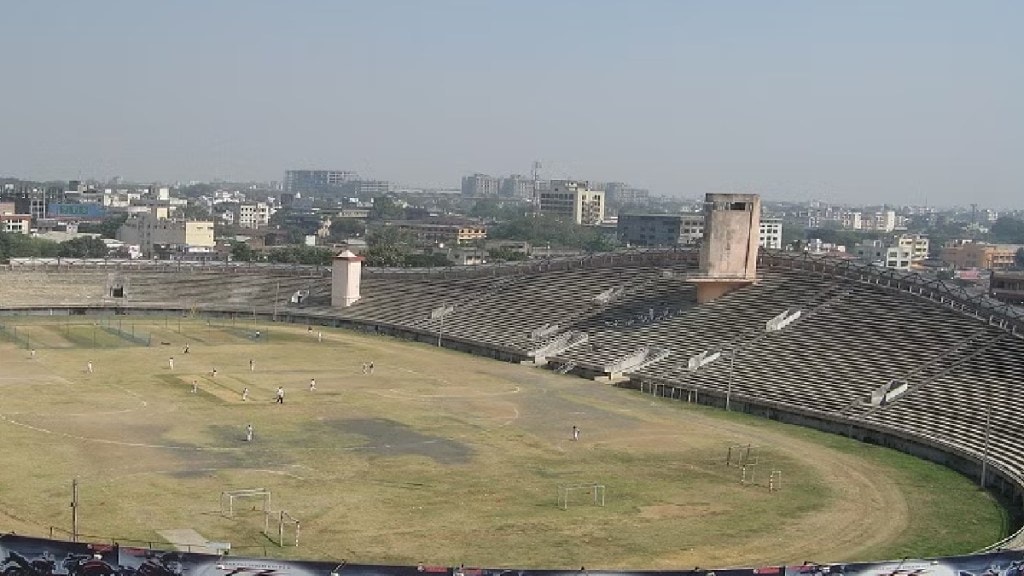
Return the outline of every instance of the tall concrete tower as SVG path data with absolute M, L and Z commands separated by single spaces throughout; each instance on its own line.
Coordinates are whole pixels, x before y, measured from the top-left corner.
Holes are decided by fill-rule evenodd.
M 756 279 L 756 266 L 759 240 L 761 201 L 757 194 L 707 194 L 704 206 L 705 221 L 703 241 L 700 251 L 700 278 L 694 279 L 697 289 L 698 302 L 707 302 L 736 289 L 753 283 Z
M 361 264 L 364 258 L 356 255 L 349 250 L 345 250 L 333 258 L 332 267 L 332 282 L 331 303 L 332 307 L 348 307 L 360 298 L 361 270 Z

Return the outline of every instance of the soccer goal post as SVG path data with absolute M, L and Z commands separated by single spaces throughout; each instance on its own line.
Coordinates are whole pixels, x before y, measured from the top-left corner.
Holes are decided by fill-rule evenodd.
M 597 483 L 587 483 L 585 484 L 558 485 L 557 505 L 564 510 L 568 509 L 570 503 L 578 504 L 582 503 L 591 502 L 597 506 L 605 506 L 605 485 Z
M 272 516 L 276 522 L 276 542 L 281 547 L 286 547 L 286 542 L 290 542 L 292 546 L 298 547 L 301 527 L 300 521 L 286 511 L 281 511 L 276 514 L 269 511 L 265 511 L 264 516 L 265 520 L 264 529 L 264 535 L 273 541 L 275 535 L 271 533 L 271 520 Z M 291 531 L 289 534 L 289 527 Z
M 229 517 L 234 515 L 236 500 L 244 498 L 254 498 L 262 501 L 261 511 L 265 513 L 269 512 L 271 504 L 271 493 L 268 489 L 258 488 L 246 489 L 225 491 L 221 492 L 220 505 L 222 514 Z

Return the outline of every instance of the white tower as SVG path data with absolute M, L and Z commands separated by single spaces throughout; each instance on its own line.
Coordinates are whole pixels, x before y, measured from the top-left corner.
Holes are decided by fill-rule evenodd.
M 348 249 L 333 257 L 332 270 L 332 291 L 331 306 L 336 307 L 347 307 L 353 304 L 360 298 L 361 264 L 364 258 L 356 255 Z

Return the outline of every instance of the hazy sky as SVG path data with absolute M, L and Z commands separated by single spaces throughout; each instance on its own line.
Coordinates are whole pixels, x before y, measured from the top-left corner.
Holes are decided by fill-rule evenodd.
M 246 179 L 279 180 L 286 168 L 337 168 L 411 185 L 456 187 L 464 173 L 528 173 L 533 159 L 543 162 L 542 176 L 626 181 L 661 194 L 696 196 L 711 191 L 755 191 L 769 199 L 806 198 L 852 202 L 901 202 L 1024 207 L 1024 1 L 969 1 L 640 1 L 340 1 L 176 0 L 172 2 L 4 0 L 0 11 L 0 174 L 39 179 L 122 176 L 130 180 Z

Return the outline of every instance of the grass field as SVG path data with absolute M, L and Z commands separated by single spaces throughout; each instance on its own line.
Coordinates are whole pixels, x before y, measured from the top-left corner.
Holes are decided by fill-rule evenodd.
M 1008 527 L 1001 507 L 968 480 L 946 469 L 888 450 L 769 421 L 646 396 L 571 377 L 384 338 L 325 329 L 323 342 L 300 326 L 262 325 L 259 341 L 250 322 L 130 318 L 95 325 L 93 319 L 5 318 L 8 337 L 0 336 L 0 529 L 39 535 L 70 528 L 70 484 L 75 476 L 80 482 L 80 533 L 161 543 L 161 531 L 192 528 L 211 540 L 231 542 L 237 553 L 358 561 L 536 567 L 678 568 L 914 556 L 972 551 L 999 538 Z M 278 548 L 262 535 L 263 516 L 249 508 L 229 519 L 219 512 L 221 491 L 258 487 L 273 491 L 272 510 L 285 510 L 302 521 L 301 547 Z M 724 464 L 728 445 L 759 445 L 756 483 L 741 485 L 739 469 Z M 565 511 L 556 506 L 558 485 L 592 482 L 606 486 L 606 506 L 594 506 L 584 491 Z M 766 487 L 768 470 L 782 470 L 782 490 L 770 494 Z M 278 385 L 287 391 L 284 405 L 272 402 Z M 246 443 L 244 427 L 253 424 L 255 441 Z M 573 424 L 583 430 L 579 442 L 570 440 Z M 372 360 L 375 373 L 363 375 L 361 366 Z M 27 341 L 38 348 L 34 359 L 24 347 Z M 136 344 L 144 334 L 151 346 Z

